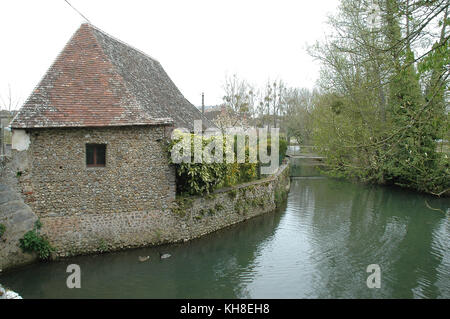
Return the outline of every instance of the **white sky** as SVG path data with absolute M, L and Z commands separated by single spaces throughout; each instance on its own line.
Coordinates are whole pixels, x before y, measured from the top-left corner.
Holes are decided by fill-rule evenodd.
M 232 0 L 222 1 L 208 0 L 171 1 L 129 0 L 125 1 L 101 0 L 69 0 L 73 6 L 83 13 L 92 23 L 104 31 L 141 50 L 158 60 L 186 98 L 195 105 L 201 105 L 201 92 L 205 91 L 205 105 L 221 104 L 223 93 L 222 86 L 226 75 L 235 74 L 258 86 L 263 85 L 268 78 L 284 80 L 289 86 L 313 88 L 318 75 L 319 65 L 306 52 L 306 45 L 322 39 L 326 31 L 327 15 L 335 11 L 339 0 L 282 0 L 272 1 Z M 84 20 L 62 0 L 1 0 L 0 5 L 1 48 L 0 53 L 0 97 L 8 97 L 8 86 L 10 84 L 13 98 L 23 103 L 72 35 Z

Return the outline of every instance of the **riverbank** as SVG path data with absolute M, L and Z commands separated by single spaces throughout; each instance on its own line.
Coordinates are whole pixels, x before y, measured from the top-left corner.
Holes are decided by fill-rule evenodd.
M 332 178 L 344 180 L 362 185 L 376 185 L 384 187 L 394 187 L 414 192 L 418 194 L 422 194 L 435 196 L 437 198 L 450 198 L 450 188 L 448 188 L 438 192 L 434 192 L 422 190 L 415 187 L 408 186 L 408 184 L 388 183 L 382 179 L 381 181 L 373 180 L 365 180 L 352 175 L 348 175 L 341 171 L 335 169 L 333 170 L 327 163 L 326 157 L 321 156 L 313 151 L 314 146 L 303 146 L 304 150 L 298 145 L 290 145 L 287 154 L 290 158 L 292 175 L 305 177 L 312 176 L 325 176 Z

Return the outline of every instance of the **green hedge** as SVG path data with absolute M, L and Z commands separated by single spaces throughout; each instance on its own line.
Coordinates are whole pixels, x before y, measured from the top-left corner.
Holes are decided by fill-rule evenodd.
M 257 163 L 249 163 L 249 155 L 250 151 L 247 136 L 245 150 L 245 163 L 199 163 L 194 163 L 194 139 L 201 139 L 202 149 L 203 151 L 207 145 L 212 142 L 215 137 L 206 138 L 190 134 L 191 163 L 172 163 L 171 153 L 175 144 L 179 143 L 187 133 L 179 135 L 180 137 L 171 141 L 168 146 L 170 162 L 176 166 L 176 175 L 177 193 L 195 195 L 200 194 L 209 193 L 218 188 L 229 186 L 251 181 L 260 178 L 260 166 L 259 157 Z M 279 162 L 281 163 L 285 156 L 287 148 L 287 143 L 286 139 L 279 139 Z M 234 138 L 234 147 L 233 151 L 236 160 L 237 154 L 237 136 L 232 137 L 225 137 L 223 141 L 223 154 L 225 154 L 227 139 Z M 268 138 L 268 153 L 270 156 L 271 148 L 271 142 Z
M 0 224 L 0 239 L 1 239 L 6 230 L 6 226 L 4 224 Z
M 281 165 L 283 161 L 286 156 L 287 148 L 288 148 L 288 144 L 287 140 L 284 137 L 280 137 L 279 140 L 279 165 Z M 272 154 L 271 153 L 271 140 L 269 137 L 267 141 L 267 145 L 268 155 Z M 268 166 L 268 164 L 264 164 L 263 166 Z

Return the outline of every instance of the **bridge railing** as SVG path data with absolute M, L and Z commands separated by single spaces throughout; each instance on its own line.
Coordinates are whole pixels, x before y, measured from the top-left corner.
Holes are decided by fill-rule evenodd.
M 286 155 L 291 156 L 298 156 L 307 155 L 311 154 L 311 155 L 315 154 L 315 150 L 316 150 L 315 146 L 311 145 L 289 145 L 287 150 Z

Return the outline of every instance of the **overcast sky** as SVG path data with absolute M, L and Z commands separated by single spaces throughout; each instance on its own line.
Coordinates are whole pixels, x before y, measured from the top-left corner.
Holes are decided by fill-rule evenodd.
M 263 85 L 267 79 L 281 79 L 291 86 L 312 88 L 318 76 L 319 65 L 306 52 L 306 46 L 323 38 L 327 28 L 327 15 L 334 12 L 338 4 L 338 0 L 318 0 L 314 1 L 286 0 L 267 1 L 235 0 L 220 1 L 208 0 L 170 1 L 130 0 L 124 1 L 102 0 L 68 0 L 72 5 L 80 11 L 96 26 L 119 39 L 143 51 L 159 61 L 186 98 L 195 105 L 201 105 L 201 93 L 205 92 L 205 105 L 221 104 L 223 93 L 222 87 L 226 75 L 236 74 L 256 85 Z M 5 99 L 8 94 L 8 85 L 11 86 L 13 99 L 23 103 L 72 35 L 84 20 L 62 0 L 1 0 L 0 5 L 1 48 L 0 53 L 0 95 Z

